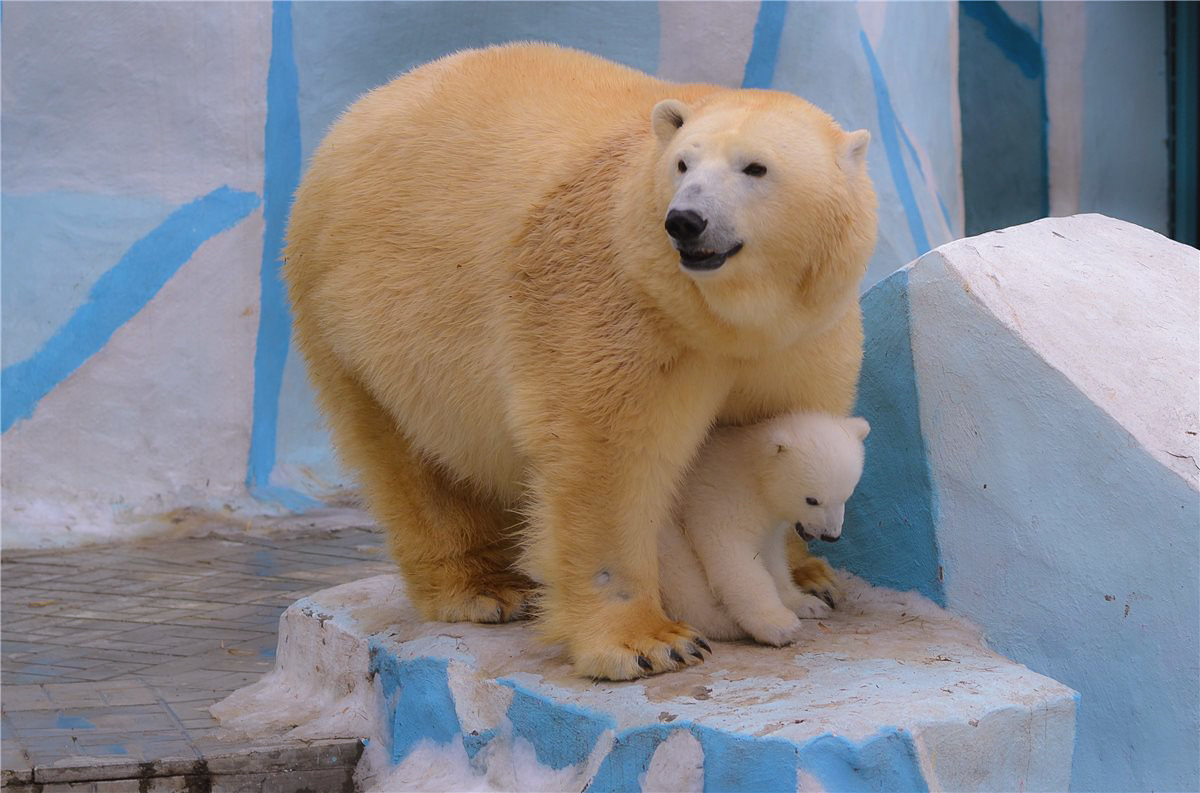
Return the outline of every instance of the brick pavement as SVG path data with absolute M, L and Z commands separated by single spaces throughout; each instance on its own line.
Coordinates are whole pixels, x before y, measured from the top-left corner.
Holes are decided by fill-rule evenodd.
M 0 631 L 3 766 L 5 786 L 89 779 L 113 779 L 114 769 L 158 766 L 162 783 L 172 777 L 170 763 L 201 762 L 247 748 L 228 743 L 206 707 L 272 669 L 279 614 L 295 600 L 316 590 L 395 569 L 382 550 L 381 536 L 370 528 L 279 532 L 262 536 L 224 534 L 65 550 L 5 551 L 0 569 L 2 588 Z M 93 781 L 89 789 L 118 790 Z

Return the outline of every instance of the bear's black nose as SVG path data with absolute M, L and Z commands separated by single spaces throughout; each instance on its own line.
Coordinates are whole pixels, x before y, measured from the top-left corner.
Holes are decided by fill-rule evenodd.
M 694 241 L 703 232 L 707 225 L 707 221 L 696 212 L 692 210 L 676 210 L 669 210 L 665 223 L 665 227 L 669 235 L 674 239 L 680 242 L 687 242 Z

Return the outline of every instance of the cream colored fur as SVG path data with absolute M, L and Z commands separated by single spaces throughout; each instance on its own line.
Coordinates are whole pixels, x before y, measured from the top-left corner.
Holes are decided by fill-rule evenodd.
M 787 542 L 798 531 L 835 542 L 840 537 L 845 505 L 862 475 L 863 443 L 870 428 L 865 420 L 820 413 L 791 413 L 751 426 L 718 428 L 701 449 L 680 498 L 678 521 L 664 528 L 659 541 L 660 586 L 667 614 L 688 623 L 712 639 L 732 640 L 750 637 L 761 643 L 779 646 L 793 642 L 802 628 L 799 618 L 824 616 L 831 608 L 823 600 L 798 588 L 788 562 Z
M 285 269 L 298 341 L 341 458 L 358 473 L 370 507 L 384 526 L 414 601 L 430 619 L 504 621 L 526 613 L 531 583 L 518 566 L 518 543 L 525 543 L 524 567 L 546 581 L 538 604 L 546 637 L 565 644 L 580 674 L 619 680 L 677 667 L 697 633 L 663 614 L 659 597 L 656 546 L 683 472 L 714 421 L 745 424 L 800 407 L 846 414 L 853 403 L 863 340 L 856 291 L 875 240 L 874 197 L 864 161 L 866 133 L 845 133 L 824 112 L 789 94 L 667 83 L 586 54 L 545 45 L 526 44 L 463 52 L 423 66 L 364 96 L 340 118 L 319 147 L 296 195 L 288 232 Z M 770 168 L 744 206 L 726 204 L 728 229 L 745 241 L 744 249 L 706 279 L 685 273 L 662 225 L 678 183 L 677 153 L 698 150 L 709 168 L 739 169 L 749 155 Z M 661 123 L 671 104 L 652 110 L 668 98 L 688 117 L 680 128 Z

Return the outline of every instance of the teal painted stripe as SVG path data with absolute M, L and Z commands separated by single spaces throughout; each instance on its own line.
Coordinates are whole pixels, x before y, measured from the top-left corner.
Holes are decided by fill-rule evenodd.
M 856 413 L 870 421 L 871 431 L 867 438 L 864 472 L 856 491 L 847 504 L 842 543 L 813 543 L 811 549 L 872 583 L 900 590 L 916 590 L 944 607 L 946 601 L 941 572 L 942 561 L 936 534 L 938 500 L 920 420 L 920 408 L 911 344 L 911 317 L 907 268 L 876 284 L 862 299 L 864 326 L 864 355 Z
M 3 402 L 0 412 L 0 431 L 7 431 L 16 421 L 30 417 L 41 399 L 103 347 L 120 327 L 139 312 L 205 241 L 237 224 L 261 203 L 257 195 L 224 186 L 175 210 L 156 228 L 133 244 L 115 265 L 98 278 L 89 293 L 88 298 L 33 356 L 3 369 L 0 388 Z
M 280 393 L 290 339 L 291 320 L 284 287 L 280 275 L 281 256 L 292 195 L 298 186 L 301 169 L 301 152 L 298 73 L 293 48 L 292 7 L 286 0 L 276 0 L 272 6 L 272 46 L 267 82 L 267 110 L 264 147 L 265 155 L 263 199 L 264 207 L 264 236 L 260 277 L 261 282 L 260 315 L 254 363 L 253 419 L 246 482 L 249 492 L 257 499 L 278 503 L 291 511 L 302 511 L 321 506 L 319 502 L 288 488 L 270 485 L 270 476 L 275 466 Z
M 754 29 L 751 50 L 745 67 L 742 87 L 766 89 L 772 87 L 787 7 L 787 3 L 780 0 L 762 0 Z
M 1197 153 L 1200 149 L 1200 127 L 1197 110 L 1200 105 L 1200 90 L 1198 86 L 1200 75 L 1200 5 L 1193 3 L 1168 3 L 1168 17 L 1172 26 L 1168 33 L 1172 38 L 1174 46 L 1172 69 L 1173 78 L 1171 102 L 1173 110 L 1171 131 L 1173 135 L 1171 173 L 1173 197 L 1171 212 L 1174 240 L 1196 247 L 1200 243 L 1197 227 L 1200 211 L 1198 207 L 1197 195 L 1200 190 L 1200 165 L 1197 160 Z
M 1031 32 L 1011 18 L 1000 4 L 994 0 L 974 0 L 970 2 L 960 2 L 959 7 L 963 14 L 982 23 L 987 39 L 995 45 L 1007 59 L 1015 64 L 1026 78 L 1033 79 L 1041 77 L 1045 68 L 1041 44 Z

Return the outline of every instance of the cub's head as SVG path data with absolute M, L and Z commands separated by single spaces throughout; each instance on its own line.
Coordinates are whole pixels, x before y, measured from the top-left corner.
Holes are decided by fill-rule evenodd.
M 841 535 L 845 504 L 858 484 L 864 465 L 864 440 L 870 429 L 866 420 L 861 418 L 844 418 L 822 413 L 795 413 L 781 416 L 768 422 L 764 438 L 760 474 L 764 496 L 772 509 L 795 526 L 796 532 L 806 540 L 819 539 L 835 542 Z
M 875 197 L 866 170 L 867 130 L 845 133 L 827 114 L 793 95 L 764 91 L 732 91 L 716 94 L 693 108 L 675 98 L 659 102 L 652 111 L 652 127 L 659 146 L 655 178 L 656 202 L 662 213 L 664 251 L 670 246 L 682 272 L 694 281 L 712 310 L 735 327 L 774 323 L 783 337 L 818 331 L 840 317 L 854 299 L 875 239 Z

